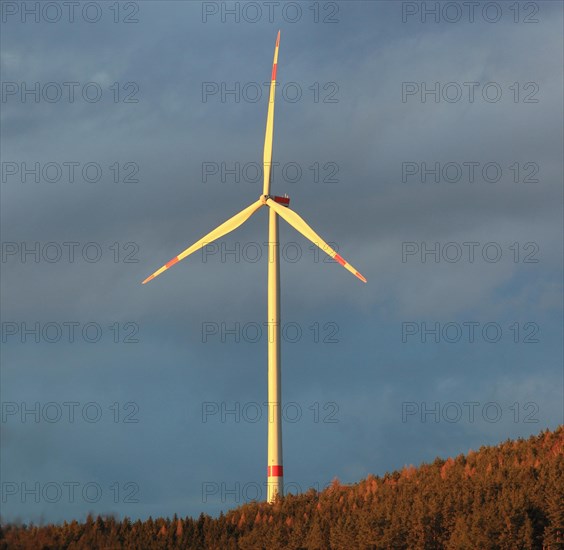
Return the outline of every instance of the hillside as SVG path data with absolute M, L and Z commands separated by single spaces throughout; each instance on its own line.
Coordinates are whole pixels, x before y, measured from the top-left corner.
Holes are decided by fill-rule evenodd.
M 403 469 L 381 477 L 371 476 L 353 485 L 341 485 L 337 480 L 320 494 L 313 490 L 301 495 L 285 497 L 274 504 L 258 503 L 245 504 L 215 519 L 202 514 L 198 519 L 154 519 L 132 522 L 127 518 L 120 522 L 112 518 L 89 518 L 83 523 L 75 522 L 43 526 L 18 526 L 4 525 L 0 534 L 0 548 L 65 548 L 72 549 L 105 548 L 270 549 L 286 548 L 337 549 L 439 549 L 458 550 L 491 549 L 510 550 L 525 549 L 554 550 L 564 548 L 563 530 L 564 526 L 564 429 L 561 425 L 556 431 L 545 431 L 528 439 L 511 441 L 445 460 L 437 458 L 433 463 Z

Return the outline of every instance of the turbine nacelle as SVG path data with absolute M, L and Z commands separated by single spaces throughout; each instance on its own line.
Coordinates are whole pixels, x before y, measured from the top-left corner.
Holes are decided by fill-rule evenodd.
M 271 199 L 276 202 L 283 205 L 284 206 L 288 207 L 290 203 L 290 199 L 288 195 L 286 193 L 284 196 L 266 195 L 261 195 L 260 199 L 262 203 L 263 204 L 267 204 L 268 199 Z

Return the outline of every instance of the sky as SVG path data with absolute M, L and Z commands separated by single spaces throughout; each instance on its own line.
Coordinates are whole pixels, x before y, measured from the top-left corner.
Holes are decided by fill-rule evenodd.
M 1 372 L 1 521 L 50 522 L 85 518 L 88 513 L 131 517 L 216 515 L 249 500 L 265 498 L 267 436 L 266 215 L 262 208 L 244 226 L 143 286 L 142 280 L 206 233 L 254 201 L 262 192 L 261 165 L 272 57 L 277 31 L 281 30 L 274 140 L 272 193 L 291 196 L 291 206 L 369 280 L 365 285 L 314 247 L 284 221 L 280 222 L 281 269 L 283 445 L 286 492 L 321 489 L 335 478 L 345 483 L 541 432 L 563 423 L 562 275 L 563 9 L 560 2 L 310 2 L 6 2 L 1 3 Z

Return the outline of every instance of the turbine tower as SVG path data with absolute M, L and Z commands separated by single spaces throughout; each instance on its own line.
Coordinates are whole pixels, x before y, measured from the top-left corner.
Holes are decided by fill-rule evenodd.
M 269 206 L 268 275 L 267 316 L 268 320 L 268 447 L 267 470 L 267 500 L 272 503 L 278 495 L 283 496 L 283 466 L 282 451 L 280 361 L 280 286 L 278 220 L 279 216 L 333 259 L 365 283 L 366 279 L 334 250 L 296 213 L 289 209 L 289 197 L 270 195 L 270 188 L 276 79 L 280 34 L 278 30 L 275 47 L 270 89 L 263 157 L 263 192 L 259 199 L 213 230 L 156 271 L 142 282 L 143 285 L 153 279 L 187 256 L 229 233 L 241 225 L 264 205 Z

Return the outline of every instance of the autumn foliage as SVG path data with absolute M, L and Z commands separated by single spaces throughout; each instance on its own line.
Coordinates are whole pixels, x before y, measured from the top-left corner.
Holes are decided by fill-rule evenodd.
M 562 426 L 552 432 L 545 431 L 526 440 L 507 441 L 495 447 L 483 447 L 478 451 L 416 467 L 410 466 L 381 477 L 371 476 L 353 485 L 341 485 L 336 479 L 330 487 L 319 493 L 312 489 L 304 494 L 287 496 L 271 505 L 259 501 L 246 504 L 216 518 L 201 514 L 199 518 L 149 519 L 143 522 L 90 516 L 84 523 L 73 522 L 60 525 L 28 526 L 3 525 L 0 534 L 0 548 L 81 549 L 107 548 L 144 549 L 307 549 L 472 550 L 476 549 L 509 550 L 525 549 L 552 550 L 564 548 L 563 530 L 564 524 L 564 430 Z

